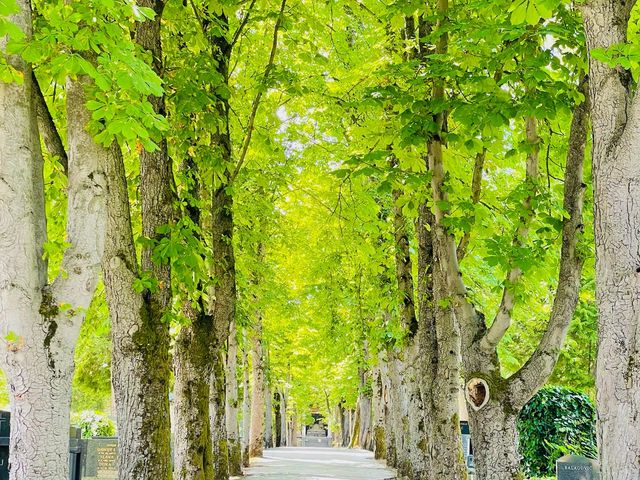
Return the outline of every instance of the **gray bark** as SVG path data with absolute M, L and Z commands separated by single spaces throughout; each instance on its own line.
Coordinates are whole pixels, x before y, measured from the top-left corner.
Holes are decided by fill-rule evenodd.
M 235 320 L 231 325 L 228 343 L 226 370 L 226 427 L 229 445 L 229 472 L 231 476 L 242 475 L 242 449 L 240 439 L 238 417 L 239 419 L 239 399 L 237 369 L 238 350 L 237 330 Z
M 640 338 L 638 297 L 640 276 L 640 233 L 637 226 L 640 222 L 640 206 L 637 200 L 640 193 L 640 165 L 637 160 L 637 152 L 640 145 L 640 98 L 634 90 L 631 73 L 620 67 L 611 68 L 590 56 L 590 85 L 592 108 L 594 205 L 596 252 L 596 295 L 599 313 L 599 341 L 596 374 L 598 420 L 598 435 L 602 480 L 629 480 L 640 478 Z M 613 45 L 626 43 L 630 14 L 636 1 L 606 0 L 591 0 L 584 6 L 583 14 L 588 50 L 605 49 Z
M 211 354 L 215 360 L 213 374 L 211 375 L 210 404 L 210 416 L 215 476 L 215 480 L 227 480 L 229 477 L 229 452 L 226 428 L 225 409 L 225 386 L 224 363 L 224 349 L 215 348 Z
M 264 443 L 265 413 L 265 386 L 264 355 L 262 335 L 262 321 L 261 314 L 257 313 L 251 335 L 252 347 L 251 352 L 252 378 L 251 423 L 250 433 L 249 452 L 250 457 L 262 457 L 263 453 Z
M 89 114 L 84 107 L 83 84 L 70 81 L 68 98 L 70 161 L 68 176 L 67 239 L 71 246 L 65 251 L 62 267 L 65 273 L 58 276 L 51 284 L 47 283 L 47 265 L 42 256 L 46 233 L 42 163 L 36 116 L 35 89 L 30 66 L 17 57 L 6 56 L 8 63 L 24 76 L 21 84 L 0 83 L 0 329 L 6 343 L 0 362 L 9 383 L 11 411 L 10 480 L 66 480 L 68 476 L 68 434 L 74 349 L 82 321 L 96 287 L 105 230 L 106 183 L 103 171 L 107 152 L 96 145 L 84 128 Z M 9 19 L 24 31 L 27 40 L 31 39 L 31 7 L 29 2 L 21 0 L 17 2 L 20 11 Z M 0 51 L 4 56 L 5 38 L 0 40 Z M 60 309 L 61 303 L 70 305 L 69 309 Z
M 189 306 L 185 314 L 191 320 L 190 324 L 183 327 L 177 336 L 174 349 L 174 428 L 174 475 L 177 480 L 209 480 L 214 478 L 214 463 L 212 445 L 211 428 L 209 420 L 210 380 L 212 372 L 210 358 L 212 354 L 210 350 L 212 332 L 211 325 L 211 318 L 201 311 L 196 311 Z
M 265 444 L 265 448 L 273 448 L 273 409 L 271 393 L 269 385 L 267 383 L 265 390 L 265 435 L 264 440 Z
M 245 334 L 242 353 L 243 377 L 242 419 L 242 461 L 244 467 L 248 467 L 250 459 L 249 449 L 250 441 L 251 415 L 251 397 L 249 388 L 249 366 L 247 350 L 248 350 L 248 342 Z
M 171 478 L 169 387 L 171 364 L 169 356 L 169 324 L 162 318 L 171 300 L 171 279 L 169 266 L 154 263 L 151 259 L 152 248 L 142 248 L 141 267 L 158 281 L 159 288 L 155 291 L 136 292 L 132 286 L 140 273 L 133 237 L 126 177 L 122 155 L 115 145 L 107 171 L 110 199 L 108 207 L 108 233 L 103 262 L 105 289 L 112 321 L 112 377 L 119 439 L 118 474 L 120 479 L 162 480 Z M 171 160 L 168 156 L 166 142 L 162 141 L 157 152 L 140 152 L 140 174 L 143 235 L 158 241 L 162 238 L 156 229 L 173 222 L 173 177 Z M 139 5 L 154 9 L 156 16 L 154 20 L 140 23 L 135 33 L 135 40 L 143 48 L 152 52 L 155 73 L 162 75 L 162 49 L 160 35 L 160 24 L 164 1 L 144 0 Z M 164 115 L 164 97 L 149 97 L 155 112 Z

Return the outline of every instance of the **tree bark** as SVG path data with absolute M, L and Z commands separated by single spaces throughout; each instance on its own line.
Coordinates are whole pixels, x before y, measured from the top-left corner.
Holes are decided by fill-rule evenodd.
M 274 392 L 274 400 L 273 404 L 274 408 L 275 424 L 275 447 L 282 447 L 282 435 L 283 431 L 282 426 L 282 403 L 283 405 L 282 397 L 279 391 Z
M 229 472 L 231 476 L 238 476 L 242 474 L 242 449 L 240 440 L 238 419 L 239 417 L 239 399 L 237 369 L 238 345 L 236 324 L 234 320 L 231 324 L 228 346 L 226 368 L 226 426 L 229 445 Z
M 271 393 L 271 390 L 267 382 L 265 390 L 265 435 L 264 440 L 266 449 L 273 448 L 273 409 Z
M 171 373 L 169 324 L 163 318 L 171 300 L 171 280 L 169 264 L 157 264 L 151 260 L 152 248 L 142 248 L 141 269 L 149 273 L 158 281 L 159 289 L 152 291 L 135 292 L 133 286 L 140 273 L 133 237 L 125 171 L 121 154 L 118 150 L 112 157 L 108 170 L 110 198 L 108 217 L 108 234 L 103 261 L 105 288 L 112 321 L 112 383 L 114 392 L 119 440 L 118 470 L 120 479 L 155 480 L 171 479 L 172 475 L 170 459 L 169 381 Z M 142 208 L 142 234 L 159 242 L 162 236 L 157 233 L 159 227 L 171 224 L 173 220 L 173 178 L 172 165 L 164 140 L 155 152 L 140 152 L 140 192 Z M 135 40 L 143 48 L 151 52 L 155 72 L 162 77 L 162 48 L 160 34 L 160 24 L 164 3 L 160 1 L 144 0 L 139 5 L 154 9 L 156 15 L 154 20 L 140 23 L 135 33 Z M 149 97 L 156 114 L 164 114 L 164 97 Z
M 250 457 L 262 457 L 263 453 L 264 443 L 265 411 L 265 388 L 264 355 L 262 335 L 262 318 L 260 313 L 257 313 L 251 339 L 252 343 L 251 356 L 253 385 L 252 386 L 251 415 L 251 421 L 249 453 Z
M 210 358 L 211 354 L 212 321 L 204 312 L 193 310 L 190 305 L 185 313 L 192 323 L 182 327 L 176 339 L 174 355 L 174 452 L 174 473 L 176 480 L 210 480 L 214 478 L 214 463 L 211 430 L 209 419 L 210 379 L 212 374 Z
M 226 428 L 225 409 L 225 387 L 224 364 L 224 349 L 215 348 L 211 354 L 215 358 L 213 374 L 211 375 L 210 404 L 210 418 L 211 426 L 215 475 L 215 480 L 227 480 L 229 477 L 229 451 Z
M 431 225 L 433 262 L 433 271 L 431 276 L 433 301 L 433 318 L 436 347 L 436 354 L 432 361 L 436 359 L 434 380 L 429 393 L 431 400 L 430 414 L 432 415 L 427 447 L 431 461 L 429 477 L 455 480 L 466 479 L 467 474 L 463 456 L 459 419 L 458 393 L 461 386 L 461 360 L 460 329 L 453 310 L 451 291 L 449 282 L 453 276 L 459 273 L 452 268 L 457 265 L 456 248 L 453 237 L 442 222 L 448 212 L 442 209 L 448 198 L 445 185 L 442 136 L 445 132 L 445 112 L 440 112 L 433 117 L 439 129 L 429 143 L 429 168 L 432 174 L 431 185 L 433 200 L 433 221 Z M 448 11 L 448 0 L 438 0 L 439 29 L 446 27 Z M 448 50 L 448 32 L 441 30 L 435 53 L 446 54 Z M 441 101 L 445 100 L 444 87 L 444 79 L 439 79 L 434 83 L 433 98 Z
M 387 407 L 385 400 L 385 393 L 384 389 L 382 368 L 381 363 L 384 362 L 383 354 L 379 355 L 378 365 L 375 369 L 373 375 L 373 428 L 373 449 L 375 459 L 380 460 L 386 460 L 385 432 L 385 411 Z
M 588 49 L 590 53 L 590 87 L 592 100 L 594 209 L 596 252 L 596 295 L 599 313 L 599 340 L 596 376 L 598 423 L 598 436 L 601 464 L 601 479 L 606 480 L 628 480 L 640 477 L 640 331 L 638 325 L 640 306 L 638 299 L 640 276 L 640 234 L 637 229 L 640 218 L 640 206 L 637 200 L 640 193 L 640 165 L 637 160 L 637 152 L 640 145 L 640 100 L 630 72 L 619 66 L 613 68 L 595 59 L 591 54 L 595 49 L 605 49 L 613 45 L 627 43 L 627 30 L 631 13 L 635 0 L 625 2 L 620 0 L 591 0 L 584 6 L 583 15 Z
M 249 366 L 247 350 L 248 348 L 246 335 L 245 333 L 242 354 L 243 376 L 243 388 L 242 411 L 242 461 L 244 467 L 249 467 L 250 455 L 249 451 L 250 441 L 251 415 L 251 398 L 249 388 Z
M 48 285 L 47 263 L 43 259 L 43 245 L 46 240 L 46 222 L 44 200 L 43 165 L 37 127 L 34 85 L 30 66 L 17 56 L 7 56 L 7 63 L 23 75 L 23 83 L 0 83 L 0 328 L 5 339 L 5 352 L 0 361 L 9 383 L 11 411 L 10 480 L 68 480 L 68 435 L 74 350 L 84 316 L 91 300 L 97 283 L 105 230 L 107 186 L 104 171 L 108 151 L 95 144 L 85 128 L 89 114 L 84 106 L 83 81 L 69 82 L 67 104 L 70 153 L 68 176 L 67 240 L 71 245 L 64 253 L 62 268 L 64 272 Z M 19 0 L 19 12 L 8 19 L 24 31 L 27 42 L 31 37 L 31 7 L 29 1 Z M 6 39 L 0 39 L 0 51 L 4 55 Z

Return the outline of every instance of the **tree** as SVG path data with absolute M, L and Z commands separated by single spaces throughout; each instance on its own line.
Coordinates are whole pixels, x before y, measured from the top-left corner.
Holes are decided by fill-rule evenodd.
M 40 149 L 36 103 L 39 88 L 29 63 L 16 54 L 8 54 L 12 40 L 20 39 L 26 43 L 32 39 L 32 14 L 30 2 L 22 1 L 3 5 L 2 15 L 10 14 L 11 28 L 2 18 L 3 38 L 0 43 L 3 61 L 0 68 L 12 76 L 7 83 L 0 83 L 0 152 L 0 207 L 3 226 L 0 235 L 0 252 L 3 258 L 0 270 L 0 321 L 7 354 L 1 359 L 11 392 L 10 479 L 15 480 L 34 478 L 62 480 L 68 477 L 68 441 L 74 349 L 83 319 L 96 287 L 105 232 L 107 185 L 103 171 L 109 152 L 94 142 L 86 128 L 90 115 L 84 105 L 86 78 L 67 81 L 67 130 L 69 151 L 67 168 L 68 195 L 66 234 L 68 242 L 60 270 L 50 282 L 46 257 L 47 237 L 43 175 L 43 157 Z
M 630 66 L 625 60 L 628 50 L 627 32 L 635 2 L 592 0 L 583 5 L 583 14 L 587 47 L 589 51 L 591 110 L 593 138 L 592 162 L 593 167 L 596 261 L 596 294 L 599 316 L 599 339 L 596 377 L 599 445 L 601 460 L 601 474 L 603 479 L 631 479 L 640 476 L 640 407 L 638 353 L 638 307 L 635 301 L 639 268 L 637 254 L 640 238 L 635 226 L 640 218 L 640 209 L 636 203 L 639 168 L 635 155 L 640 140 L 637 115 L 640 101 L 634 88 Z

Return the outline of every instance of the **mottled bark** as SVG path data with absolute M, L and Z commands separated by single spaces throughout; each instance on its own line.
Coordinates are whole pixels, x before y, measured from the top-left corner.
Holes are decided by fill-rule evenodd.
M 379 364 L 385 361 L 382 353 L 378 357 L 378 366 L 374 369 L 373 376 L 372 420 L 373 430 L 373 447 L 374 455 L 377 460 L 381 460 L 386 459 L 385 432 L 385 410 L 387 407 L 385 399 L 385 395 L 382 369 L 384 368 Z
M 229 477 L 229 449 L 226 429 L 225 408 L 225 387 L 224 364 L 224 350 L 220 348 L 215 348 L 211 354 L 215 360 L 213 372 L 211 376 L 210 403 L 210 417 L 215 475 L 215 480 L 227 480 Z
M 280 392 L 276 391 L 274 394 L 274 398 L 273 405 L 275 421 L 274 423 L 275 429 L 275 447 L 280 447 L 284 446 L 283 443 L 283 415 L 283 411 L 282 407 L 284 403 Z
M 112 321 L 112 382 L 114 393 L 119 441 L 118 470 L 120 479 L 155 480 L 170 479 L 172 475 L 170 459 L 169 384 L 171 365 L 169 354 L 169 325 L 163 318 L 171 299 L 170 267 L 151 261 L 152 248 L 142 248 L 141 269 L 150 274 L 158 281 L 159 289 L 137 293 L 132 286 L 140 274 L 133 238 L 126 177 L 122 158 L 118 151 L 108 170 L 110 200 L 109 205 L 108 236 L 103 260 L 105 288 Z M 161 142 L 156 152 L 140 152 L 140 189 L 143 235 L 159 241 L 158 228 L 173 222 L 173 173 L 165 142 Z M 140 23 L 135 33 L 135 40 L 143 48 L 151 52 L 156 73 L 162 76 L 160 24 L 164 2 L 144 0 L 139 5 L 154 9 L 156 16 L 154 20 Z M 150 97 L 149 100 L 157 113 L 164 114 L 164 97 Z
M 431 226 L 433 255 L 432 270 L 434 330 L 437 349 L 435 372 L 436 381 L 432 383 L 429 394 L 432 402 L 430 413 L 432 415 L 428 449 L 431 462 L 429 474 L 431 478 L 458 480 L 467 478 L 466 466 L 463 459 L 458 407 L 458 392 L 461 386 L 460 351 L 460 329 L 451 303 L 459 300 L 452 296 L 451 282 L 454 275 L 458 278 L 456 248 L 453 236 L 447 229 L 443 221 L 448 212 L 442 209 L 448 199 L 445 184 L 442 135 L 446 127 L 445 112 L 433 116 L 439 132 L 429 142 L 429 168 L 432 174 L 431 185 L 433 200 L 433 222 Z M 448 0 L 438 0 L 438 12 L 442 16 L 438 26 L 440 30 L 447 24 Z M 448 49 L 448 33 L 441 30 L 436 50 L 437 54 L 446 54 Z M 445 99 L 443 78 L 435 82 L 433 93 L 434 99 L 441 101 Z M 463 296 L 465 292 L 455 292 Z
M 631 11 L 636 2 L 617 0 L 591 0 L 582 8 L 588 49 L 590 53 L 590 87 L 592 103 L 594 210 L 596 253 L 596 295 L 599 313 L 599 339 L 596 375 L 598 421 L 598 437 L 601 465 L 601 479 L 606 480 L 629 480 L 640 478 L 640 331 L 638 319 L 640 315 L 639 289 L 640 283 L 640 235 L 637 226 L 640 222 L 640 164 L 636 158 L 640 144 L 640 99 L 631 72 L 621 66 L 611 67 L 593 58 L 591 52 L 627 42 L 627 32 Z
M 424 444 L 424 439 L 428 434 L 425 416 L 425 409 L 418 379 L 422 378 L 423 373 L 418 369 L 420 356 L 428 354 L 419 344 L 418 332 L 420 328 L 414 298 L 414 283 L 411 253 L 410 252 L 408 223 L 399 204 L 403 192 L 400 187 L 393 189 L 393 215 L 396 276 L 397 287 L 401 301 L 401 321 L 405 329 L 404 349 L 401 354 L 393 354 L 388 357 L 396 362 L 391 368 L 397 370 L 399 385 L 393 399 L 401 405 L 391 405 L 402 422 L 400 426 L 395 419 L 395 460 L 400 473 L 409 478 L 421 478 L 428 470 L 428 456 Z M 408 38 L 413 38 L 415 28 L 413 20 L 407 23 Z M 392 155 L 390 162 L 395 167 L 396 162 Z
M 0 362 L 9 383 L 11 412 L 10 480 L 68 480 L 68 435 L 74 350 L 84 316 L 93 295 L 98 278 L 105 229 L 106 209 L 106 183 L 104 172 L 108 152 L 94 143 L 85 128 L 89 113 L 84 106 L 83 80 L 68 83 L 67 107 L 70 154 L 68 175 L 67 240 L 71 245 L 64 253 L 62 267 L 64 272 L 48 285 L 47 263 L 43 259 L 43 245 L 46 240 L 46 222 L 44 201 L 43 164 L 38 135 L 34 78 L 29 65 L 17 56 L 6 56 L 7 63 L 23 75 L 23 83 L 0 83 L 0 329 L 6 344 Z M 21 0 L 17 2 L 19 12 L 8 19 L 24 31 L 27 42 L 31 37 L 31 7 L 29 2 Z M 6 37 L 0 40 L 0 54 L 4 55 Z M 63 304 L 71 305 L 67 310 L 59 307 Z
M 242 452 L 242 463 L 244 467 L 248 467 L 250 459 L 249 449 L 250 441 L 251 413 L 251 397 L 249 388 L 249 370 L 250 370 L 247 351 L 248 350 L 247 339 L 245 335 L 242 353 L 243 379 L 242 417 L 242 436 L 241 440 Z
M 271 390 L 267 382 L 265 389 L 265 433 L 264 442 L 265 448 L 273 448 L 273 410 Z
M 210 401 L 211 381 L 214 368 L 215 340 L 214 320 L 204 299 L 204 284 L 197 284 L 197 292 L 188 292 L 187 295 L 195 294 L 195 300 L 187 297 L 182 313 L 189 322 L 182 326 L 176 338 L 173 357 L 174 379 L 174 474 L 178 480 L 201 480 L 213 478 L 215 466 L 210 419 L 211 409 Z M 186 203 L 185 213 L 194 225 L 202 225 L 202 215 L 198 205 L 203 189 L 198 166 L 192 158 L 187 158 L 181 166 L 188 188 L 186 197 L 193 200 Z
M 242 474 L 242 450 L 239 431 L 239 410 L 240 404 L 239 399 L 237 369 L 238 363 L 238 345 L 236 324 L 234 320 L 231 325 L 228 343 L 226 369 L 226 427 L 229 445 L 229 472 L 231 476 L 237 476 Z
M 191 323 L 182 327 L 175 341 L 173 366 L 175 382 L 174 387 L 174 475 L 177 480 L 211 480 L 214 476 L 214 464 L 209 416 L 210 382 L 211 374 L 210 349 L 212 333 L 212 319 L 204 313 L 187 307 L 186 315 Z
M 265 376 L 264 353 L 262 335 L 262 319 L 259 312 L 255 318 L 255 322 L 251 334 L 252 347 L 251 352 L 252 376 L 253 381 L 252 386 L 251 415 L 251 421 L 249 453 L 250 457 L 262 457 L 263 453 L 264 443 L 265 411 Z

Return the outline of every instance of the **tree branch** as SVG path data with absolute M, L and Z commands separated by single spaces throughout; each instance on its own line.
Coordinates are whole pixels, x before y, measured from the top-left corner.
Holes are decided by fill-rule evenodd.
M 34 92 L 36 105 L 38 128 L 48 152 L 57 159 L 64 169 L 64 173 L 68 176 L 68 156 L 61 137 L 48 107 L 41 88 L 35 74 L 32 71 L 32 79 L 34 87 Z
M 527 156 L 526 175 L 525 181 L 532 190 L 523 202 L 524 212 L 520 219 L 520 223 L 512 245 L 519 247 L 523 246 L 529 233 L 529 226 L 534 214 L 532 203 L 535 192 L 534 186 L 538 176 L 539 158 L 539 138 L 537 132 L 537 123 L 535 117 L 527 117 L 525 121 L 526 125 L 526 137 L 531 149 Z M 508 273 L 505 282 L 502 299 L 495 318 L 480 343 L 480 347 L 486 351 L 491 351 L 496 347 L 509 328 L 512 320 L 512 314 L 515 303 L 515 288 L 522 276 L 522 270 L 518 267 L 512 267 Z
M 478 204 L 480 199 L 482 183 L 482 177 L 484 168 L 484 164 L 486 156 L 486 148 L 482 148 L 484 149 L 476 155 L 472 180 L 472 192 L 471 199 L 474 206 Z M 470 240 L 471 232 L 467 231 L 457 246 L 457 251 L 458 263 L 466 256 L 467 250 Z
M 246 26 L 253 8 L 257 0 L 252 0 L 240 24 L 234 34 L 230 43 L 231 49 L 236 44 L 242 32 Z
M 266 66 L 260 87 L 254 98 L 251 111 L 247 125 L 247 131 L 242 145 L 239 159 L 234 170 L 229 179 L 229 185 L 235 180 L 245 161 L 247 153 L 255 126 L 255 121 L 258 109 L 259 108 L 266 85 L 274 65 L 278 42 L 278 36 L 284 14 L 284 10 L 286 6 L 286 0 L 282 0 L 277 20 L 274 27 L 272 45 L 268 62 Z
M 586 100 L 575 109 L 572 121 L 565 175 L 564 208 L 570 216 L 564 220 L 562 232 L 562 246 L 558 284 L 552 309 L 546 330 L 535 351 L 522 368 L 509 379 L 509 386 L 513 401 L 518 405 L 524 405 L 530 398 L 547 380 L 553 371 L 562 347 L 579 298 L 581 276 L 584 260 L 577 247 L 583 227 L 583 201 L 585 186 L 583 182 L 583 168 L 587 136 L 589 111 L 587 83 L 584 79 L 581 88 Z

